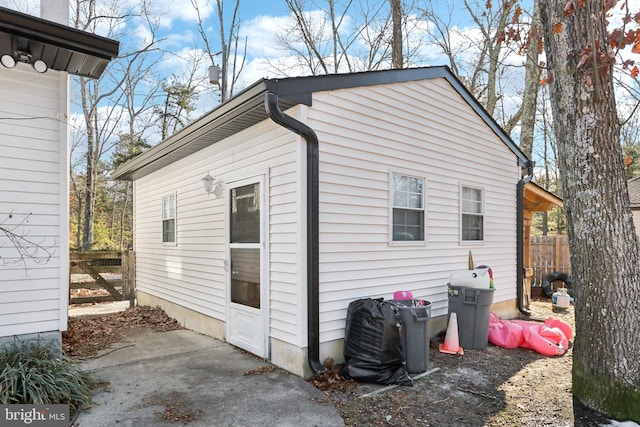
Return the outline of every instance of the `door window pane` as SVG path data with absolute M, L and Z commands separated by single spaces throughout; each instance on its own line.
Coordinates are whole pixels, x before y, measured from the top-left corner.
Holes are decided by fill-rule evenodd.
M 240 304 L 256 308 L 260 308 L 260 249 L 234 248 L 231 252 L 231 301 Z
M 260 184 L 256 183 L 245 186 L 232 189 L 230 200 L 231 205 L 230 226 L 230 243 L 260 243 Z

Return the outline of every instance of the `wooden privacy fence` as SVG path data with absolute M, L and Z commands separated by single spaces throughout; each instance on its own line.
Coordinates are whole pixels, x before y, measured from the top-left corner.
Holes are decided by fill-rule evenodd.
M 531 236 L 531 262 L 530 266 L 533 270 L 532 286 L 541 286 L 547 274 L 555 272 L 564 272 L 571 275 L 570 254 L 569 249 L 568 236 L 564 235 L 558 236 Z
M 130 300 L 130 306 L 134 306 L 135 290 L 135 255 L 134 251 L 122 252 L 114 251 L 110 252 L 102 251 L 100 252 L 70 252 L 70 262 L 69 285 L 70 291 L 69 300 L 70 304 L 76 304 L 94 302 L 119 301 Z

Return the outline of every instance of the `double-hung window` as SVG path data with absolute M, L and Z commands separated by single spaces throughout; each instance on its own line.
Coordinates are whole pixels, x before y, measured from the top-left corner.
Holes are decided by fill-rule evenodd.
M 176 195 L 173 194 L 162 196 L 162 243 L 175 244 L 176 242 Z
M 425 238 L 425 215 L 424 196 L 425 182 L 424 178 L 392 173 L 392 242 L 407 241 L 424 242 Z
M 461 241 L 480 241 L 484 240 L 484 201 L 482 189 L 461 186 L 461 235 Z

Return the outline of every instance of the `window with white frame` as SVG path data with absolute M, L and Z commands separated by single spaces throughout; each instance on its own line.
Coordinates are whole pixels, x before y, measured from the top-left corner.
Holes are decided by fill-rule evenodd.
M 482 241 L 484 238 L 484 214 L 483 189 L 461 186 L 461 241 Z
M 174 194 L 163 196 L 162 201 L 162 242 L 176 244 L 176 195 Z
M 392 241 L 396 242 L 405 241 L 418 241 L 423 242 L 425 239 L 425 218 L 424 195 L 425 182 L 424 178 L 392 173 Z

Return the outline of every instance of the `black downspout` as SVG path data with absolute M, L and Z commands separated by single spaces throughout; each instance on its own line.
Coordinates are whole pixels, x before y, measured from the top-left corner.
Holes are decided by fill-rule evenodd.
M 525 184 L 531 181 L 533 173 L 534 162 L 530 160 L 527 163 L 527 175 L 521 178 L 517 184 L 517 220 L 516 224 L 517 232 L 517 237 L 516 241 L 517 249 L 517 287 L 516 285 L 517 294 L 516 301 L 518 310 L 523 314 L 530 316 L 530 311 L 524 308 L 524 294 L 523 290 L 525 274 L 524 259 L 524 188 Z
M 288 115 L 284 114 L 281 110 L 278 103 L 278 94 L 267 92 L 265 96 L 265 108 L 270 118 L 276 123 L 302 136 L 307 142 L 307 282 L 308 363 L 313 374 L 317 375 L 325 371 L 319 360 L 319 247 L 318 241 L 319 235 L 319 162 L 318 138 L 312 128 Z

